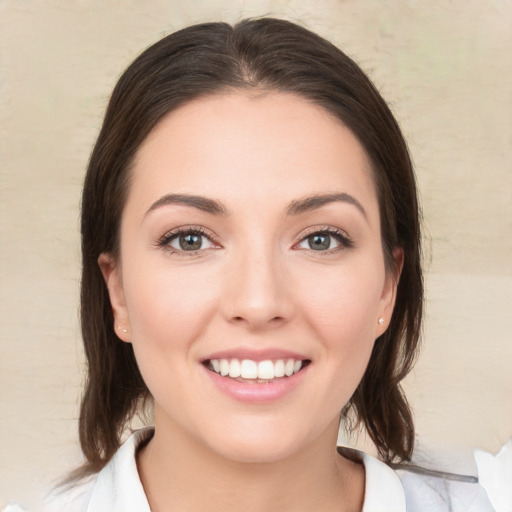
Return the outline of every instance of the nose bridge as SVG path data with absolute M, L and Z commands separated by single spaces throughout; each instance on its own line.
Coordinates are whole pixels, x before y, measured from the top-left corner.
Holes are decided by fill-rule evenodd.
M 244 243 L 233 256 L 231 266 L 229 291 L 226 295 L 226 310 L 231 320 L 244 321 L 253 328 L 265 326 L 272 322 L 288 320 L 291 315 L 291 303 L 287 293 L 286 280 L 286 270 L 282 255 L 277 246 L 268 240 L 256 242 L 253 238 L 252 242 Z

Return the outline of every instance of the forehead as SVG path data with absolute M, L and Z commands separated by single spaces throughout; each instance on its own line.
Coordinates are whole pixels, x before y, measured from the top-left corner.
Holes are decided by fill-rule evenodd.
M 151 202 L 164 193 L 193 193 L 212 196 L 222 199 L 224 195 L 236 191 L 237 195 L 254 201 L 260 197 L 292 200 L 297 197 L 336 190 L 376 198 L 372 178 L 371 166 L 363 148 L 355 136 L 343 123 L 321 107 L 295 94 L 271 92 L 255 96 L 241 92 L 231 92 L 202 98 L 188 103 L 167 115 L 148 136 L 138 151 L 133 168 L 132 191 Z

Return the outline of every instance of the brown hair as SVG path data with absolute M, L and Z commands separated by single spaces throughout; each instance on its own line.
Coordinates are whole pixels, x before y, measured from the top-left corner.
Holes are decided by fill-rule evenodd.
M 265 18 L 242 21 L 233 27 L 224 23 L 206 23 L 183 29 L 162 39 L 142 53 L 126 70 L 115 87 L 106 112 L 104 122 L 90 159 L 83 191 L 81 224 L 83 266 L 81 296 L 81 322 L 87 365 L 87 380 L 81 406 L 79 428 L 81 447 L 86 459 L 85 472 L 99 471 L 119 448 L 122 433 L 149 393 L 137 366 L 131 344 L 120 342 L 113 329 L 114 322 L 107 291 L 97 260 L 105 252 L 117 257 L 120 221 L 130 182 L 130 165 L 140 145 L 159 121 L 172 110 L 198 97 L 234 89 L 274 90 L 295 93 L 321 106 L 341 120 L 358 138 L 371 160 L 380 204 L 382 243 L 388 271 L 394 271 L 393 248 L 402 247 L 405 257 L 397 292 L 395 309 L 388 330 L 376 341 L 366 373 L 344 411 L 365 427 L 386 462 L 411 459 L 414 441 L 414 428 L 410 410 L 399 383 L 412 367 L 418 343 L 422 312 L 423 288 L 420 261 L 420 229 L 414 174 L 405 142 L 396 121 L 385 102 L 363 71 L 339 49 L 314 33 L 287 21 Z

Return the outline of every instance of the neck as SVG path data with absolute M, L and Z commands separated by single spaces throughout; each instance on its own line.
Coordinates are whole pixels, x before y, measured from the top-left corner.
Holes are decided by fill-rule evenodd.
M 156 421 L 155 436 L 138 454 L 138 469 L 152 512 L 195 511 L 213 512 L 238 509 L 233 506 L 238 503 L 245 512 L 266 511 L 270 512 L 333 511 L 359 512 L 362 507 L 364 491 L 364 467 L 338 455 L 335 449 L 337 426 L 333 426 L 312 444 L 281 460 L 269 462 L 243 462 L 227 459 L 179 431 L 160 428 Z

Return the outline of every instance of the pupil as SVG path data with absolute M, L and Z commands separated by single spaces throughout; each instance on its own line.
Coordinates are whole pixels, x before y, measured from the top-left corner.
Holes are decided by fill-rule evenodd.
M 329 249 L 330 245 L 330 239 L 329 235 L 321 234 L 316 234 L 309 237 L 308 239 L 310 247 L 314 250 L 324 250 Z
M 180 245 L 181 249 L 186 250 L 197 250 L 201 248 L 202 243 L 201 239 L 201 235 L 193 234 L 188 234 L 180 236 Z

